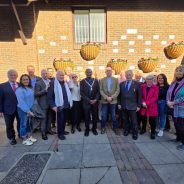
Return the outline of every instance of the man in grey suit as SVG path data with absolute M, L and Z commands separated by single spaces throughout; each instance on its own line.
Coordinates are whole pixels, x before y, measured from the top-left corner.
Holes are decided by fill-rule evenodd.
M 125 127 L 124 136 L 128 136 L 130 127 L 132 128 L 132 136 L 135 141 L 138 137 L 137 119 L 136 112 L 138 112 L 140 110 L 141 106 L 142 92 L 140 84 L 137 82 L 132 80 L 133 76 L 133 74 L 132 70 L 128 70 L 125 72 L 126 80 L 120 84 L 119 106 L 122 110 L 122 117 L 124 121 L 125 125 Z
M 51 130 L 51 124 L 49 116 L 48 118 L 49 112 L 49 106 L 48 102 L 47 97 L 48 88 L 50 87 L 50 80 L 48 78 L 48 74 L 46 69 L 43 69 L 41 72 L 41 76 L 42 76 L 41 80 L 37 81 L 35 87 L 35 96 L 41 108 L 45 115 L 45 118 L 41 120 L 41 126 L 42 138 L 43 140 L 47 140 L 47 133 L 52 134 L 54 133 Z

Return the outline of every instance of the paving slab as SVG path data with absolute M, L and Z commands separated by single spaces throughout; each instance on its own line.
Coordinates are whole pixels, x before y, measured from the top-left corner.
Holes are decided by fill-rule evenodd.
M 91 133 L 88 137 L 84 137 L 84 144 L 103 144 L 104 143 L 109 144 L 109 142 L 108 138 L 106 134 L 100 134 L 100 131 L 98 135 L 96 135 L 96 136 Z
M 176 146 L 180 144 L 179 142 L 175 143 L 177 142 L 167 141 L 169 142 L 161 142 L 162 145 L 164 145 L 162 146 L 166 148 L 178 158 L 184 162 L 184 152 L 176 149 Z
M 80 176 L 80 169 L 59 169 L 55 170 L 49 170 L 47 171 L 42 183 L 43 184 L 79 184 Z
M 107 166 L 114 166 L 116 165 L 116 161 L 115 161 L 113 153 L 110 145 L 108 144 L 87 144 L 85 145 L 84 146 L 83 155 L 83 159 L 82 164 L 84 167 L 88 167 Z
M 184 164 L 170 164 L 168 165 L 155 165 L 153 166 L 154 168 L 162 179 L 163 179 L 164 183 L 169 184 L 183 184 L 184 182 Z
M 106 167 L 104 168 L 88 168 L 82 169 L 81 174 L 81 184 L 99 184 L 122 184 L 121 178 L 117 167 Z
M 154 142 L 150 143 L 136 143 L 136 144 L 148 161 L 152 164 L 161 164 L 178 163 L 183 163 L 181 162 L 183 161 L 178 158 L 166 148 L 161 144 L 158 142 Z
M 67 135 L 65 140 L 59 140 L 59 144 L 83 144 L 84 138 L 84 132 L 79 132 L 77 131 L 73 134 L 71 134 Z
M 59 152 L 57 152 L 53 154 L 49 164 L 48 165 L 48 169 L 72 168 L 79 168 L 81 166 L 82 154 L 83 146 L 81 145 L 59 145 Z

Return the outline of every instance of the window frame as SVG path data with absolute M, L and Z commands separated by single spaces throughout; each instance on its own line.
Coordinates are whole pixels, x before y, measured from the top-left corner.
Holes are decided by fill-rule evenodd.
M 107 44 L 107 9 L 104 7 L 82 7 L 78 6 L 80 7 L 72 7 L 72 14 L 73 14 L 72 18 L 73 16 L 72 20 L 73 18 L 72 22 L 73 22 L 72 24 L 73 28 L 72 26 L 73 34 L 73 43 L 76 45 L 80 45 L 84 44 L 82 42 L 80 43 L 75 42 L 76 35 L 75 34 L 75 10 L 86 10 L 90 11 L 92 9 L 102 9 L 104 10 L 105 18 L 105 26 L 104 24 L 105 28 L 105 32 L 104 36 L 105 38 L 104 40 L 106 41 L 102 42 L 97 42 L 95 43 L 103 44 Z M 89 39 L 90 37 L 90 28 L 89 30 Z M 89 26 L 90 24 L 90 17 L 89 19 Z

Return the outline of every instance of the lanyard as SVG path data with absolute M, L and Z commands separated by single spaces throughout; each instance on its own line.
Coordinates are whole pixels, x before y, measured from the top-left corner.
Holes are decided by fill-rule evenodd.
M 92 84 L 90 84 L 90 83 L 86 81 L 86 78 L 85 81 L 87 85 L 88 83 L 88 87 L 89 85 L 91 92 L 95 81 L 95 79 L 94 79 Z

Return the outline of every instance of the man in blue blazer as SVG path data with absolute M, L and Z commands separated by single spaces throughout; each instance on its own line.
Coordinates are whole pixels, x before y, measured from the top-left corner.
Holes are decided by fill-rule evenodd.
M 15 92 L 19 85 L 16 81 L 18 76 L 17 72 L 14 70 L 9 70 L 7 74 L 8 76 L 8 81 L 4 83 L 0 84 L 0 116 L 5 118 L 4 119 L 6 124 L 6 133 L 11 145 L 15 145 L 16 143 L 14 125 L 14 121 L 16 117 L 17 123 L 17 131 L 19 135 L 19 119 L 17 111 L 17 99 L 15 93 Z

